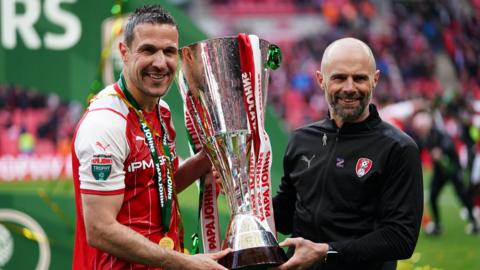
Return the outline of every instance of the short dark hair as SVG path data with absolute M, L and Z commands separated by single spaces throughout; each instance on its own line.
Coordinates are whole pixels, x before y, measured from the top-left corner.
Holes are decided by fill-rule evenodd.
M 133 13 L 129 15 L 125 28 L 124 33 L 124 41 L 129 48 L 134 38 L 134 30 L 137 25 L 145 23 L 156 24 L 166 24 L 174 26 L 178 29 L 178 27 L 174 19 L 170 13 L 163 8 L 158 5 L 147 5 L 136 9 Z

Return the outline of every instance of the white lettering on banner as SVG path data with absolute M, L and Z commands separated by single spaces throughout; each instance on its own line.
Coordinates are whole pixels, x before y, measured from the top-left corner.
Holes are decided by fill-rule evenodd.
M 67 161 L 65 167 L 64 174 L 67 176 L 73 176 L 73 171 L 71 159 L 72 161 L 72 158 L 70 154 L 66 159 Z
M 248 111 L 247 113 L 250 119 L 250 121 L 253 131 L 256 132 L 257 128 L 257 122 L 255 111 L 255 102 L 252 90 L 251 81 L 249 73 L 244 72 L 243 74 L 242 72 L 242 80 L 246 99 L 248 106 Z
M 1 34 L 1 38 L 3 46 L 8 49 L 14 49 L 17 45 L 17 30 L 27 49 L 38 49 L 42 46 L 40 38 L 33 25 L 38 22 L 41 14 L 41 10 L 40 6 L 41 0 L 0 0 Z M 64 33 L 58 34 L 59 33 L 45 32 L 44 41 L 46 49 L 61 50 L 73 47 L 79 40 L 81 36 L 81 23 L 77 16 L 60 8 L 62 3 L 74 3 L 78 0 L 44 0 L 44 5 L 43 7 L 47 20 L 64 29 Z M 17 14 L 16 8 L 17 4 L 23 4 L 25 12 L 22 14 Z
M 79 40 L 81 36 L 81 24 L 78 18 L 72 14 L 59 8 L 62 2 L 73 3 L 77 0 L 46 0 L 44 6 L 46 17 L 50 19 L 54 23 L 61 26 L 65 29 L 65 33 L 61 34 L 56 34 L 48 32 L 45 35 L 44 39 L 46 47 L 55 50 L 60 50 L 69 48 L 75 45 Z
M 32 179 L 56 179 L 60 178 L 61 174 L 64 164 L 59 160 L 63 157 L 55 156 L 50 157 L 52 158 L 46 159 L 33 159 L 29 164 L 30 168 L 30 175 Z
M 16 47 L 16 31 L 17 29 L 24 42 L 26 47 L 30 49 L 36 49 L 40 48 L 41 43 L 38 35 L 33 27 L 34 23 L 37 22 L 40 16 L 40 2 L 37 0 L 2 0 L 0 3 L 2 3 L 1 8 L 1 14 L 2 44 L 8 49 L 12 49 Z M 16 14 L 16 9 L 15 11 L 16 4 L 22 2 L 25 8 L 25 14 Z
M 60 178 L 72 178 L 71 163 L 71 156 L 52 155 L 42 156 L 16 156 L 6 155 L 0 157 L 0 181 L 36 180 L 56 180 Z
M 7 181 L 22 179 L 26 178 L 27 170 L 26 164 L 27 166 L 27 164 L 25 159 L 19 159 L 18 162 L 15 157 L 8 155 L 2 157 L 0 163 L 0 179 Z

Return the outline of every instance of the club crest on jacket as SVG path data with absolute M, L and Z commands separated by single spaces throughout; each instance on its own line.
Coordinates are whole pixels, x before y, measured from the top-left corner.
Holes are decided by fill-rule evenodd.
M 359 158 L 356 164 L 356 173 L 358 177 L 362 177 L 369 172 L 371 168 L 373 163 L 372 160 L 371 160 L 367 158 Z

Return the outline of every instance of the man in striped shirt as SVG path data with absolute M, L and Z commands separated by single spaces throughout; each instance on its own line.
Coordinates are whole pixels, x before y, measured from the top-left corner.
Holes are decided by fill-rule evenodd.
M 183 228 L 176 193 L 182 191 L 196 179 L 210 170 L 211 165 L 203 151 L 179 165 L 175 147 L 175 134 L 168 105 L 161 99 L 173 81 L 177 67 L 178 35 L 177 26 L 170 14 L 158 6 L 146 6 L 135 11 L 129 18 L 124 31 L 124 41 L 119 43 L 119 49 L 124 63 L 123 72 L 118 82 L 105 88 L 91 102 L 76 131 L 72 146 L 77 216 L 73 269 L 226 269 L 215 261 L 227 254 L 229 250 L 213 254 L 187 255 L 183 253 Z

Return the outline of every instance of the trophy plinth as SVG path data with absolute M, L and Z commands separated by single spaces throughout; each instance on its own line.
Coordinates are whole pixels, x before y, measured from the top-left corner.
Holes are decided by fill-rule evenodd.
M 240 250 L 230 253 L 223 258 L 219 260 L 219 263 L 229 269 L 261 270 L 280 265 L 285 262 L 287 258 L 282 248 L 281 249 L 278 245 L 274 246 L 264 247 L 259 247 Z

